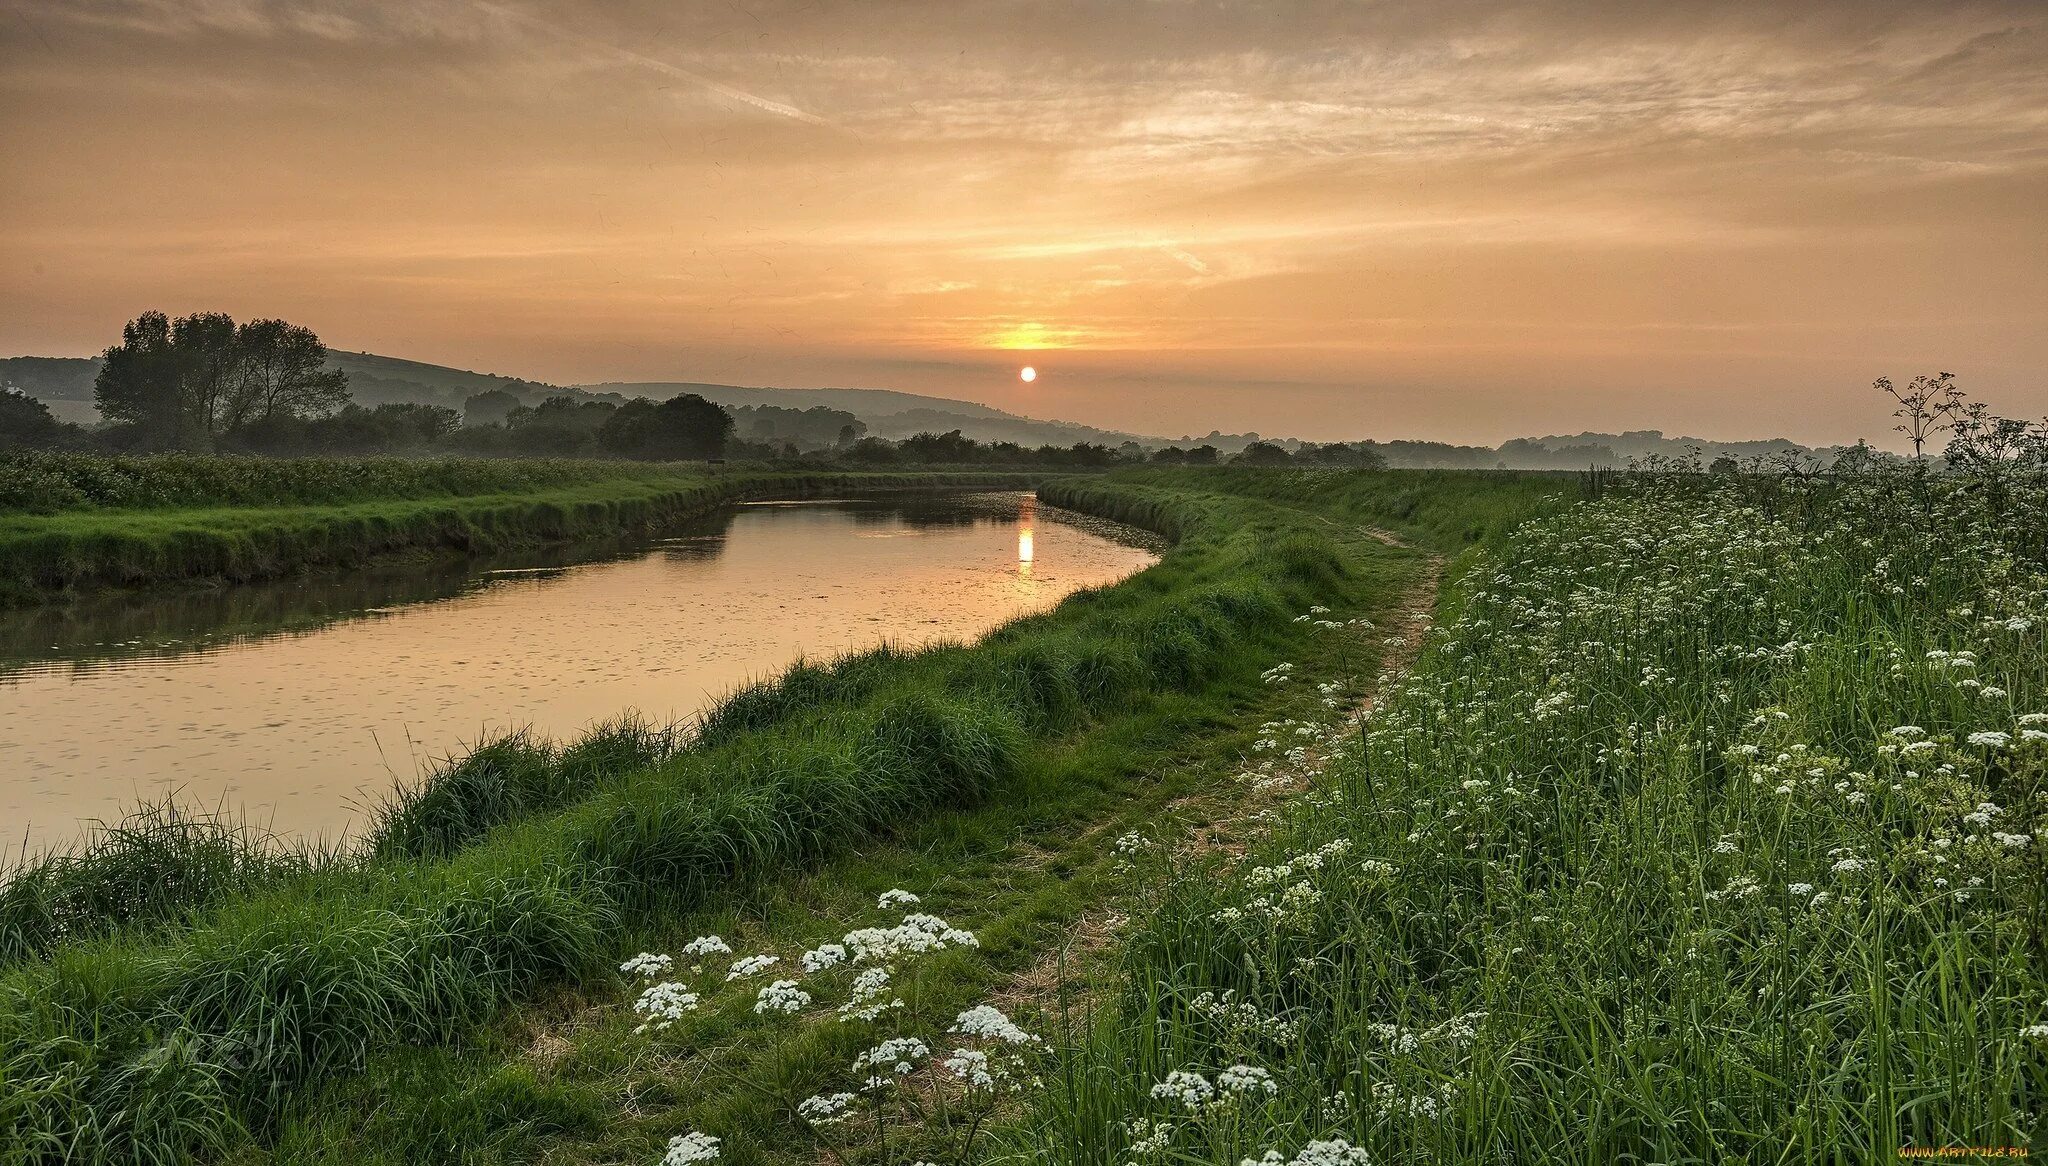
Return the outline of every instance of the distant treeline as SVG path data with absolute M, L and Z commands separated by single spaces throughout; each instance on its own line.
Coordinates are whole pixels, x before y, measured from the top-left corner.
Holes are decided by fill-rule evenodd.
M 851 412 L 821 406 L 803 410 L 767 405 L 724 408 L 690 392 L 658 402 L 644 398 L 614 400 L 564 394 L 529 405 L 511 392 L 494 388 L 468 396 L 462 410 L 418 402 L 384 402 L 368 408 L 351 400 L 349 374 L 326 363 L 327 349 L 312 330 L 277 319 L 239 323 L 223 313 L 202 313 L 176 318 L 149 311 L 124 326 L 121 342 L 106 350 L 93 387 L 94 402 L 105 423 L 93 429 L 60 420 L 38 399 L 11 385 L 0 393 L 0 449 L 43 449 L 111 453 L 182 451 L 271 455 L 461 454 L 530 457 L 598 457 L 660 461 L 742 459 L 824 466 L 961 465 L 1102 467 L 1149 462 L 1183 465 L 1304 463 L 1369 467 L 1385 464 L 1367 443 L 1284 446 L 1255 441 L 1227 459 L 1216 446 L 1149 448 L 1136 443 L 1027 446 L 969 439 L 958 430 L 914 435 L 894 441 L 868 435 L 865 423 Z
M 1812 450 L 1783 439 L 1718 443 L 1651 430 L 1513 439 L 1495 447 L 1406 440 L 1319 444 L 1241 433 L 1106 443 L 1102 431 L 1075 430 L 1081 441 L 1039 445 L 1030 429 L 1057 425 L 1004 416 L 995 422 L 927 408 L 864 416 L 840 407 L 721 403 L 696 392 L 720 386 L 657 386 L 677 393 L 662 401 L 444 369 L 364 354 L 330 354 L 311 330 L 276 319 L 238 323 L 223 314 L 201 313 L 176 319 L 152 311 L 127 324 L 121 341 L 97 360 L 22 357 L 0 360 L 0 448 L 49 448 L 123 453 L 172 450 L 290 455 L 440 455 L 788 461 L 809 466 L 943 464 L 1002 465 L 1287 464 L 1469 469 L 1587 469 L 1690 460 L 1732 468 L 1814 457 L 1828 463 L 1844 449 Z M 101 425 L 69 424 L 43 405 L 48 400 L 79 414 L 89 385 Z

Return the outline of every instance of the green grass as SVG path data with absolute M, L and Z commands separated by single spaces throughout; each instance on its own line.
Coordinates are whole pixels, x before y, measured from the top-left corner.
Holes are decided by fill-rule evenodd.
M 214 508 L 279 508 L 344 505 L 362 502 L 509 495 L 625 481 L 659 481 L 704 476 L 707 466 L 566 459 L 522 459 L 347 457 L 271 457 L 186 454 L 123 456 L 20 452 L 0 454 L 0 514 L 46 514 L 77 510 L 190 510 Z
M 513 546 L 593 538 L 675 520 L 744 498 L 813 496 L 841 490 L 963 486 L 1016 487 L 1036 482 L 1040 475 L 993 473 L 803 474 L 716 467 L 583 462 L 407 462 L 394 460 L 182 458 L 172 460 L 263 467 L 261 473 L 359 468 L 367 484 L 327 490 L 330 501 L 277 503 L 247 501 L 263 491 L 221 488 L 209 505 L 161 505 L 130 509 L 74 508 L 48 514 L 0 511 L 0 605 L 48 602 L 79 590 L 205 580 L 239 582 L 315 569 L 360 565 L 365 559 L 397 552 L 444 549 L 478 553 Z M 276 491 L 281 498 L 323 493 L 311 488 Z M 65 455 L 65 461 L 121 460 Z
M 708 898 L 699 909 L 633 929 L 615 949 L 620 959 L 639 950 L 674 951 L 695 934 L 720 934 L 742 952 L 778 952 L 789 965 L 799 951 L 875 916 L 874 896 L 891 886 L 915 889 L 927 909 L 977 933 L 980 950 L 923 961 L 900 981 L 911 1007 L 893 1016 L 887 1031 L 938 1033 L 954 1014 L 1050 964 L 1074 979 L 1096 956 L 1075 939 L 1076 928 L 1101 928 L 1105 900 L 1120 886 L 1115 837 L 1173 821 L 1206 825 L 1240 799 L 1232 776 L 1244 766 L 1259 720 L 1310 711 L 1313 690 L 1263 685 L 1250 660 L 1199 693 L 1163 695 L 1137 711 L 1032 750 L 1014 778 L 977 806 L 944 810 L 810 871 L 769 873 Z M 753 985 L 659 1036 L 635 1034 L 631 984 L 614 974 L 512 1011 L 463 1040 L 432 1050 L 407 1050 L 374 1060 L 365 1072 L 293 1104 L 265 1145 L 246 1146 L 237 1160 L 268 1163 L 655 1162 L 668 1138 L 689 1128 L 719 1131 L 727 1162 L 806 1163 L 820 1160 L 819 1144 L 792 1114 L 800 1099 L 835 1086 L 854 1054 L 877 1038 L 873 1027 L 755 1016 L 747 1007 Z M 1370 668 L 1377 645 L 1324 639 L 1287 645 L 1335 672 Z M 1053 994 L 1011 1009 L 1036 1029 L 1057 1030 L 1061 999 Z M 1367 550 L 1384 557 L 1385 584 L 1371 589 L 1367 610 L 1378 611 L 1410 557 Z M 917 1133 L 905 1129 L 902 1150 L 908 1156 Z
M 2043 499 L 1999 513 L 1965 482 L 1924 485 L 1882 477 L 1802 486 L 1772 481 L 1656 480 L 1529 524 L 1492 546 L 1445 599 L 1443 624 L 1418 669 L 1249 856 L 1142 868 L 1125 891 L 1142 908 L 1124 951 L 1118 1003 L 1060 1063 L 991 1160 L 1090 1164 L 1295 1159 L 1311 1142 L 1341 1140 L 1383 1162 L 1878 1162 L 1910 1147 L 2048 1147 L 2048 861 L 2048 735 L 2048 650 L 2048 567 L 2032 548 Z M 1192 1111 L 1151 1092 L 1172 1071 L 1218 1076 L 1240 1063 L 1270 1071 L 1279 1089 Z
M 350 1071 L 376 1051 L 457 1041 L 517 1002 L 568 985 L 605 980 L 624 936 L 724 895 L 736 882 L 809 868 L 852 845 L 1013 788 L 1048 743 L 1253 673 L 1304 633 L 1292 616 L 1313 601 L 1350 600 L 1387 584 L 1330 524 L 1257 501 L 1136 486 L 1124 489 L 1180 540 L 1159 565 L 1114 588 L 1075 596 L 1053 612 L 1009 625 L 974 647 L 931 650 L 903 660 L 857 658 L 794 683 L 786 697 L 749 708 L 745 731 L 728 731 L 655 766 L 597 779 L 588 797 L 556 810 L 549 797 L 505 799 L 503 782 L 484 800 L 501 807 L 433 843 L 425 856 L 336 865 L 275 889 L 206 906 L 176 928 L 59 945 L 45 962 L 0 973 L 0 1023 L 10 1140 L 29 1159 L 112 1157 L 153 1162 L 205 1157 L 275 1126 L 303 1085 Z

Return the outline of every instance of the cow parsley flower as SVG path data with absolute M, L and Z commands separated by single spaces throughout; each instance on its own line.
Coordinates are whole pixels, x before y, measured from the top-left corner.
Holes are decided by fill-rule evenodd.
M 919 954 L 956 946 L 979 947 L 978 939 L 971 933 L 951 927 L 945 920 L 929 914 L 913 913 L 905 916 L 901 924 L 887 928 L 863 928 L 847 933 L 843 941 L 855 962 L 868 962 L 911 954 Z
M 663 954 L 642 952 L 619 965 L 620 972 L 648 979 L 655 979 L 668 972 L 673 966 L 673 957 Z
M 864 1083 L 864 1088 L 872 1090 L 881 1088 L 893 1083 L 893 1078 L 906 1076 L 915 1070 L 915 1061 L 928 1055 L 929 1049 L 923 1041 L 913 1037 L 899 1037 L 886 1040 L 858 1056 L 852 1066 L 854 1073 L 870 1072 Z
M 844 946 L 836 943 L 826 943 L 815 949 L 804 952 L 800 958 L 800 965 L 807 974 L 821 972 L 844 962 L 847 958 L 847 952 Z
M 780 962 L 779 957 L 771 954 L 761 954 L 741 958 L 733 963 L 725 979 L 729 982 L 753 976 Z
M 1993 748 L 2001 748 L 2010 744 L 2011 736 L 2006 732 L 1995 730 L 1981 730 L 1970 733 L 1966 739 L 1966 743 L 1973 746 Z
M 985 1004 L 976 1006 L 960 1013 L 947 1031 L 973 1037 L 977 1037 L 1014 1045 L 1038 1043 L 1040 1038 L 1024 1030 L 998 1009 Z
M 1150 1095 L 1155 1100 L 1174 1101 L 1191 1110 L 1198 1110 L 1215 1096 L 1215 1089 L 1207 1078 L 1198 1073 L 1180 1070 L 1168 1072 L 1165 1080 L 1151 1086 Z
M 957 1078 L 966 1082 L 970 1087 L 983 1088 L 993 1087 L 996 1079 L 991 1069 L 988 1055 L 984 1052 L 963 1048 L 957 1048 L 944 1061 L 945 1068 Z
M 714 1160 L 720 1157 L 720 1138 L 695 1131 L 686 1134 L 672 1137 L 662 1160 L 662 1166 L 684 1166 Z
M 681 949 L 686 956 L 699 956 L 717 954 L 730 955 L 733 949 L 720 937 L 713 935 L 694 938 Z
M 801 1119 L 814 1126 L 834 1125 L 843 1122 L 852 1116 L 850 1109 L 857 1096 L 849 1091 L 831 1094 L 820 1094 L 805 1099 L 797 1104 L 797 1114 Z
M 1309 1141 L 1291 1160 L 1277 1150 L 1268 1150 L 1259 1158 L 1242 1158 L 1239 1166 L 1370 1166 L 1371 1161 L 1364 1148 L 1351 1145 L 1345 1138 Z
M 758 1015 L 776 1011 L 785 1014 L 795 1014 L 800 1012 L 812 1002 L 811 996 L 797 986 L 797 982 L 792 980 L 776 980 L 758 992 L 754 1010 Z
M 1216 1083 L 1224 1092 L 1237 1093 L 1264 1092 L 1267 1096 L 1277 1095 L 1277 1086 L 1270 1072 L 1263 1068 L 1239 1063 L 1231 1066 L 1219 1072 Z
M 906 906 L 918 904 L 921 900 L 917 895 L 902 889 L 891 889 L 882 893 L 878 898 L 877 907 L 885 910 L 900 906 Z
M 633 1005 L 633 1011 L 646 1019 L 634 1031 L 641 1034 L 651 1029 L 658 1031 L 666 1029 L 682 1018 L 683 1014 L 697 1010 L 700 997 L 681 982 L 665 981 L 646 987 Z
M 873 1021 L 886 1011 L 903 1007 L 903 1001 L 899 998 L 888 999 L 892 969 L 888 966 L 866 968 L 858 974 L 846 1000 L 838 1009 L 838 1017 L 843 1021 Z

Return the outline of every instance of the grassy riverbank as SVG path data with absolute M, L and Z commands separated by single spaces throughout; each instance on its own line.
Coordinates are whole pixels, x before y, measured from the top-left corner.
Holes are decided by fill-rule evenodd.
M 376 556 L 438 548 L 475 552 L 596 537 L 670 521 L 745 498 L 815 496 L 844 489 L 960 486 L 1029 487 L 1045 475 L 996 472 L 806 474 L 733 467 L 570 461 L 342 459 L 264 459 L 190 456 L 100 458 L 81 455 L 0 455 L 0 543 L 0 604 L 38 604 L 83 590 L 206 581 L 240 582 L 359 563 Z
M 736 883 L 803 870 L 850 845 L 1012 789 L 1053 743 L 1158 715 L 1162 702 L 1206 697 L 1224 684 L 1256 683 L 1259 670 L 1307 633 L 1294 617 L 1313 602 L 1357 602 L 1395 587 L 1411 554 L 1360 540 L 1291 508 L 1142 483 L 1123 490 L 1180 540 L 1160 565 L 1115 588 L 1074 598 L 1052 613 L 1013 624 L 973 647 L 860 658 L 739 696 L 712 718 L 706 740 L 655 766 L 607 777 L 565 809 L 514 805 L 515 820 L 483 823 L 420 858 L 395 854 L 336 865 L 201 909 L 172 929 L 60 944 L 48 958 L 0 975 L 0 1041 L 4 1041 L 10 1142 L 40 1156 L 206 1157 L 276 1125 L 304 1082 L 324 1078 L 384 1047 L 455 1040 L 537 992 L 604 980 L 625 936 L 728 894 Z

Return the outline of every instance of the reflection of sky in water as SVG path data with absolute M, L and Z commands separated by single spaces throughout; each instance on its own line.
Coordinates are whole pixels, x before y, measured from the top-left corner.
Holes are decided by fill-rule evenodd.
M 80 818 L 113 817 L 140 798 L 176 790 L 185 802 L 239 809 L 284 831 L 334 834 L 395 780 L 491 729 L 524 724 L 556 737 L 632 708 L 658 719 L 688 715 L 740 681 L 772 673 L 799 655 L 823 657 L 889 640 L 908 645 L 964 638 L 1145 566 L 1153 555 L 1063 520 L 1071 516 L 1007 495 L 934 500 L 738 506 L 711 529 L 649 543 L 606 562 L 472 567 L 431 594 L 392 602 L 372 592 L 327 598 L 316 584 L 290 584 L 306 612 L 270 613 L 285 632 L 203 626 L 208 613 L 184 614 L 170 631 L 126 635 L 150 612 L 108 612 L 100 626 L 74 615 L 65 626 L 0 627 L 10 667 L 0 673 L 0 831 L 35 844 L 71 838 Z

